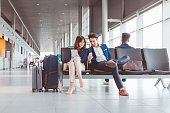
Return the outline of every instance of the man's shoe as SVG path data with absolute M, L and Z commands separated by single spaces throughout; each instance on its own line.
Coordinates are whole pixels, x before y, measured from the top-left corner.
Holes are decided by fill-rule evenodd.
M 119 95 L 124 96 L 128 96 L 129 95 L 124 88 L 121 88 L 119 91 Z
M 122 82 L 126 82 L 126 78 L 122 78 Z
M 105 63 L 106 65 L 107 66 L 111 68 L 115 68 L 117 65 L 117 63 L 111 60 L 110 60 Z

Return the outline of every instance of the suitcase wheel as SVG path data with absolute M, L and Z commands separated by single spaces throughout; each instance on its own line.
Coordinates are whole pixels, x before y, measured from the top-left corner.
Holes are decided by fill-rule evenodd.
M 58 92 L 58 89 L 53 89 L 53 92 Z
M 42 92 L 44 91 L 41 89 L 37 91 Z
M 56 89 L 56 92 L 58 92 L 58 89 Z
M 55 92 L 55 89 L 53 89 L 53 92 Z
M 35 89 L 32 89 L 32 92 L 35 92 Z
M 48 89 L 45 89 L 45 92 L 48 92 Z

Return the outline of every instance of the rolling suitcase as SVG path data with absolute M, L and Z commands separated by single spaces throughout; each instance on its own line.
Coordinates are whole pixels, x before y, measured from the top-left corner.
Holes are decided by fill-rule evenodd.
M 42 92 L 42 67 L 40 66 L 33 66 L 32 71 L 32 92 L 33 92 L 37 91 Z
M 44 86 L 46 93 L 48 90 L 49 89 L 53 89 L 54 92 L 56 90 L 58 93 L 58 88 L 59 80 L 58 82 L 59 77 L 58 72 L 58 60 L 57 56 L 53 55 L 50 55 L 47 60 L 45 66 L 44 64 L 45 69 L 43 73 L 43 88 Z

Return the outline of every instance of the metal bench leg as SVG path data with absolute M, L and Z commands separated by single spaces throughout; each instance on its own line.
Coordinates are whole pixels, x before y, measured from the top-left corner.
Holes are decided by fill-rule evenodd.
M 163 80 L 164 79 L 159 78 L 158 79 L 155 84 L 154 86 L 159 85 L 157 84 L 161 81 L 163 87 L 166 88 L 165 85 L 165 84 Z
M 60 80 L 59 81 L 58 87 L 60 94 L 62 90 L 62 86 Z
M 165 84 L 163 80 L 164 79 L 161 79 L 162 85 L 165 89 L 166 88 Z
M 167 88 L 170 89 L 170 81 L 169 84 Z
M 154 86 L 155 86 L 159 83 L 161 79 L 159 77 L 155 84 Z

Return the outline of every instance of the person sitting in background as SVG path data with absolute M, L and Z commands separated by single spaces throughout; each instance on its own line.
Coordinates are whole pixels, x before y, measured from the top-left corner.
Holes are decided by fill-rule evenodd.
M 135 48 L 129 45 L 128 44 L 130 38 L 130 34 L 128 33 L 122 33 L 122 41 L 121 39 L 122 44 L 120 46 L 114 47 L 117 48 Z M 125 82 L 126 80 L 127 79 L 123 78 L 122 81 Z
M 114 47 L 117 48 L 135 48 L 133 47 L 128 45 L 128 43 L 130 38 L 130 34 L 128 33 L 122 33 L 122 41 L 121 39 L 122 44 L 120 46 Z
M 70 86 L 67 92 L 65 93 L 68 94 L 72 94 L 75 88 L 74 89 L 74 84 L 75 76 L 77 75 L 79 79 L 80 87 L 81 89 L 84 85 L 83 84 L 82 76 L 82 72 L 80 71 L 85 70 L 85 64 L 87 61 L 88 50 L 86 48 L 86 41 L 84 37 L 80 35 L 78 36 L 77 37 L 74 44 L 74 49 L 78 51 L 78 54 L 75 56 L 71 55 L 71 50 L 68 57 L 69 72 Z

